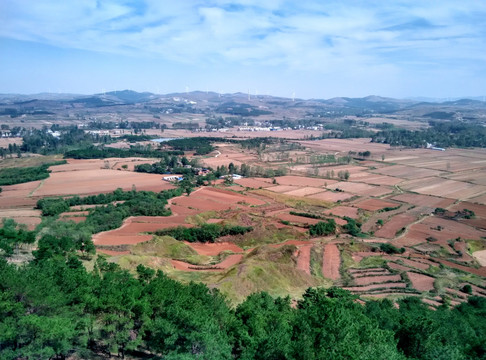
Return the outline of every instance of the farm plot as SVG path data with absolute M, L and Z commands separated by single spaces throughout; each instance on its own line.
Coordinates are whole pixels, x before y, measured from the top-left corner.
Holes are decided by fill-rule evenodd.
M 395 242 L 397 246 L 411 246 L 426 242 L 428 238 L 441 245 L 446 249 L 449 249 L 447 240 L 451 240 L 456 238 L 459 236 L 468 239 L 479 239 L 482 237 L 486 236 L 486 231 L 474 229 L 466 224 L 456 221 L 435 217 L 427 217 L 421 221 L 410 226 L 409 230 Z
M 310 253 L 312 246 L 313 245 L 305 245 L 300 247 L 299 247 L 298 251 L 296 268 L 299 270 L 303 271 L 309 275 L 310 275 Z
M 328 189 L 334 189 L 338 188 L 347 192 L 363 196 L 363 195 L 372 196 L 379 196 L 390 193 L 393 191 L 391 188 L 383 186 L 374 186 L 362 183 L 348 182 L 339 182 L 335 184 L 328 185 Z
M 36 188 L 39 187 L 42 181 L 32 181 L 27 183 L 12 185 L 2 186 L 2 191 L 0 194 L 0 209 L 12 209 L 20 207 L 34 207 L 37 200 L 30 197 L 30 194 L 35 191 Z
M 160 175 L 129 172 L 106 169 L 99 170 L 79 170 L 74 173 L 70 171 L 60 171 L 51 173 L 50 177 L 45 180 L 38 189 L 34 190 L 32 196 L 37 197 L 96 194 L 110 192 L 120 188 L 124 190 L 130 190 L 134 185 L 137 190 L 160 191 L 175 188 L 172 184 L 162 180 Z
M 276 182 L 281 185 L 286 185 L 316 187 L 323 187 L 327 183 L 328 185 L 337 181 L 333 180 L 313 178 L 297 176 L 292 176 L 281 176 L 275 178 Z
M 355 277 L 354 279 L 354 283 L 359 286 L 366 285 L 383 283 L 390 282 L 399 282 L 402 280 L 400 275 L 375 275 L 371 276 L 367 276 Z
M 364 200 L 359 202 L 353 205 L 359 208 L 365 210 L 372 211 L 376 211 L 389 207 L 395 207 L 399 205 L 397 203 L 389 201 L 377 199 L 366 199 Z
M 355 219 L 359 218 L 358 212 L 358 208 L 347 206 L 336 206 L 336 207 L 324 211 L 324 214 L 342 217 L 349 217 Z
M 313 149 L 320 152 L 342 152 L 347 154 L 349 151 L 360 152 L 364 149 L 368 150 L 372 153 L 381 153 L 386 151 L 391 147 L 387 144 L 375 143 L 371 143 L 369 139 L 365 138 L 358 138 L 356 139 L 327 139 L 312 141 L 300 141 L 299 143 L 307 148 Z
M 486 205 L 486 194 L 484 195 L 483 195 L 476 197 L 470 199 L 471 202 L 482 204 L 482 205 Z
M 434 289 L 433 285 L 434 285 L 435 278 L 425 275 L 414 272 L 407 272 L 407 275 L 410 280 L 412 284 L 412 287 L 420 291 L 430 291 Z
M 235 183 L 244 187 L 255 188 L 261 188 L 259 187 L 265 188 L 273 186 L 271 179 L 263 178 L 241 178 L 243 179 L 238 179 L 234 180 Z
M 214 211 L 232 209 L 239 207 L 246 207 L 249 205 L 263 205 L 266 203 L 259 199 L 249 196 L 243 195 L 233 192 L 215 188 L 205 187 L 197 190 L 190 194 L 190 196 L 183 196 L 176 198 L 173 202 L 179 206 L 196 209 L 203 211 L 216 210 Z
M 278 186 L 274 186 L 267 188 L 267 189 L 273 192 L 282 193 L 283 193 L 295 190 L 299 190 L 301 188 L 297 186 L 285 185 L 276 185 Z M 324 189 L 319 190 L 322 191 L 324 191 Z
M 365 172 L 359 172 L 361 173 L 356 173 L 351 176 L 350 175 L 350 179 L 355 182 L 362 182 L 367 184 L 378 185 L 393 186 L 403 181 L 402 179 L 395 177 Z
M 430 178 L 419 179 L 408 181 L 400 185 L 400 187 L 406 190 L 422 194 L 431 195 L 459 200 L 466 199 L 480 195 L 486 192 L 486 186 L 478 185 L 435 177 L 428 177 Z
M 162 229 L 179 226 L 191 227 L 193 225 L 185 224 L 185 216 L 179 215 L 178 216 L 162 217 L 148 217 L 144 216 L 138 217 L 130 217 L 125 220 L 120 228 L 95 234 L 93 237 L 93 241 L 95 245 L 131 245 L 151 240 L 153 236 L 141 233 L 152 232 Z
M 41 214 L 40 210 L 16 208 L 15 209 L 0 209 L 0 221 L 8 218 L 12 219 L 19 224 L 25 224 L 29 230 L 33 230 L 35 227 L 41 223 Z
M 312 225 L 316 224 L 320 221 L 322 221 L 323 220 L 294 215 L 292 215 L 288 213 L 280 213 L 278 214 L 277 215 L 278 219 L 285 221 L 288 221 L 292 223 L 307 224 Z
M 314 194 L 307 196 L 308 198 L 326 201 L 331 202 L 344 201 L 353 197 L 354 195 L 349 193 L 343 192 L 324 191 L 326 192 L 322 192 L 315 194 Z
M 486 267 L 486 250 L 479 250 L 481 251 L 477 251 L 472 254 L 473 256 L 478 262 L 481 266 Z
M 453 174 L 447 176 L 447 178 L 451 179 L 452 180 L 468 182 L 474 183 L 480 185 L 486 185 L 486 169 L 478 169 L 480 170 L 470 171 L 466 171 Z
M 325 245 L 324 249 L 323 258 L 322 273 L 324 277 L 334 280 L 340 279 L 340 275 L 339 270 L 341 261 L 340 256 L 340 252 L 336 244 L 330 243 Z
M 438 207 L 442 208 L 446 208 L 455 202 L 453 200 L 434 196 L 406 193 L 404 194 L 400 194 L 389 199 L 393 200 L 403 202 L 417 206 L 425 206 L 433 208 L 437 208 Z
M 301 197 L 314 194 L 315 194 L 326 191 L 322 188 L 308 187 L 303 187 L 295 190 L 287 191 L 286 190 L 285 194 L 295 196 L 299 196 Z
M 477 204 L 470 202 L 461 202 L 457 204 L 455 204 L 448 209 L 451 211 L 461 211 L 465 209 L 471 210 L 475 213 L 475 217 L 477 217 L 482 219 L 486 219 L 486 205 Z
M 413 216 L 405 214 L 399 214 L 391 218 L 391 220 L 385 223 L 380 229 L 375 232 L 375 236 L 389 239 L 393 239 L 400 230 L 405 227 L 414 222 L 417 219 Z
M 394 165 L 374 170 L 370 172 L 405 179 L 417 179 L 435 176 L 439 176 L 443 174 L 443 172 L 435 170 L 421 168 L 409 166 L 401 165 Z

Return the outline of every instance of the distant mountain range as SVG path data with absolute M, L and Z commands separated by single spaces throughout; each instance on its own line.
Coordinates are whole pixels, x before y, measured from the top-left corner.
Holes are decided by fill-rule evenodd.
M 75 107 L 96 108 L 114 106 L 124 106 L 136 104 L 146 104 L 150 106 L 158 106 L 162 104 L 184 104 L 201 108 L 213 107 L 213 109 L 228 108 L 238 104 L 244 107 L 259 109 L 261 113 L 267 110 L 278 112 L 282 109 L 295 110 L 300 109 L 300 113 L 315 113 L 358 114 L 388 113 L 403 112 L 423 116 L 429 113 L 440 112 L 449 112 L 453 115 L 457 112 L 480 110 L 482 114 L 486 109 L 485 97 L 480 97 L 457 99 L 439 99 L 425 98 L 397 99 L 373 95 L 361 98 L 338 97 L 329 99 L 293 99 L 266 95 L 252 96 L 243 93 L 223 94 L 212 92 L 195 91 L 186 93 L 174 93 L 162 95 L 148 92 L 138 92 L 130 90 L 123 90 L 89 95 L 44 93 L 28 95 L 18 94 L 0 94 L 0 105 L 3 109 L 20 108 L 38 108 L 45 110 L 68 106 Z

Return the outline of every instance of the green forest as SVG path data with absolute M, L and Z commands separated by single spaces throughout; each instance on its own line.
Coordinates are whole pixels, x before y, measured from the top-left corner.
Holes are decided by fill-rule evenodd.
M 293 306 L 289 298 L 273 298 L 264 292 L 251 295 L 242 303 L 233 308 L 219 291 L 198 283 L 182 284 L 170 279 L 163 273 L 140 265 L 134 275 L 99 257 L 93 271 L 87 271 L 74 252 L 59 251 L 48 253 L 35 252 L 33 261 L 23 266 L 10 265 L 0 258 L 0 359 L 32 359 L 65 358 L 72 355 L 85 359 L 97 356 L 111 356 L 152 359 L 368 359 L 486 359 L 486 299 L 475 297 L 453 309 L 444 306 L 435 311 L 430 310 L 418 298 L 407 298 L 398 302 L 399 310 L 388 300 L 367 302 L 364 306 L 355 302 L 355 296 L 338 288 L 310 288 L 303 294 L 303 298 Z

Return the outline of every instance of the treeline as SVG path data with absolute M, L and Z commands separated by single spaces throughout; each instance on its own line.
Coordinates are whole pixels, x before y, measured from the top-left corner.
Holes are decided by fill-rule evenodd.
M 91 129 L 104 130 L 119 129 L 128 130 L 132 129 L 136 130 L 147 129 L 158 129 L 162 126 L 160 123 L 152 121 L 133 122 L 125 121 L 116 122 L 108 121 L 89 121 L 88 124 L 88 128 Z
M 27 230 L 23 227 L 19 225 L 12 219 L 2 219 L 2 228 L 0 228 L 0 254 L 7 257 L 12 255 L 15 249 L 24 244 L 33 244 L 35 241 L 35 232 Z
M 50 170 L 47 169 L 51 166 L 65 164 L 66 162 L 64 159 L 63 161 L 59 161 L 42 164 L 43 165 L 32 167 L 26 167 L 20 168 L 20 167 L 0 169 L 0 185 L 10 185 L 23 183 L 45 179 L 49 177 Z
M 192 168 L 197 167 L 198 163 L 197 159 L 188 160 L 185 156 L 181 158 L 174 156 L 169 156 L 168 154 L 162 157 L 161 161 L 151 164 L 147 163 L 136 165 L 134 170 L 137 172 L 151 173 L 160 174 L 168 174 L 173 173 L 186 175 L 193 172 Z
M 83 159 L 101 159 L 113 157 L 118 157 L 122 158 L 131 157 L 146 157 L 159 158 L 172 155 L 184 155 L 183 151 L 175 150 L 176 151 L 166 150 L 168 151 L 155 150 L 149 146 L 142 146 L 138 145 L 136 146 L 132 146 L 128 149 L 122 149 L 107 147 L 89 146 L 67 151 L 63 154 L 65 158 Z
M 364 306 L 355 302 L 356 296 L 338 288 L 322 289 L 308 289 L 300 300 L 292 306 L 289 298 L 273 298 L 264 292 L 251 295 L 234 309 L 230 308 L 225 297 L 218 291 L 201 284 L 191 283 L 184 285 L 169 278 L 161 272 L 139 265 L 135 277 L 114 263 L 108 263 L 101 257 L 97 260 L 93 271 L 87 271 L 77 257 L 61 252 L 43 256 L 35 255 L 35 260 L 25 266 L 17 267 L 0 259 L 0 355 L 2 359 L 33 358 L 86 358 L 107 357 L 161 359 L 296 359 L 371 359 L 401 360 L 410 359 L 484 359 L 486 352 L 486 299 L 474 297 L 452 309 L 444 305 L 433 312 L 417 298 L 398 300 L 398 309 L 388 300 L 367 302 Z
M 237 174 L 241 175 L 245 177 L 258 177 L 271 178 L 286 175 L 286 169 L 282 167 L 277 169 L 259 166 L 253 166 L 245 164 L 241 164 L 241 166 L 233 165 L 235 164 L 231 163 L 227 166 L 223 165 L 217 167 L 214 171 L 214 175 L 218 178 L 222 176 L 233 174 Z
M 115 229 L 121 226 L 124 219 L 130 216 L 169 216 L 171 213 L 170 209 L 166 209 L 167 200 L 173 197 L 182 195 L 184 189 L 179 188 L 177 189 L 167 190 L 157 193 L 146 191 L 130 191 L 126 192 L 118 189 L 111 193 L 82 197 L 77 196 L 66 198 L 46 198 L 40 199 L 37 203 L 37 208 L 41 210 L 43 216 L 56 216 L 69 210 L 71 206 L 82 205 L 104 205 L 89 210 L 89 213 L 84 224 L 88 228 L 91 233 Z
M 389 144 L 393 146 L 424 147 L 429 143 L 441 147 L 486 147 L 486 128 L 482 125 L 457 122 L 445 122 L 431 121 L 429 123 L 430 127 L 424 130 L 417 131 L 413 131 L 401 129 L 391 129 L 378 132 L 371 137 L 373 142 L 377 142 Z
M 108 136 L 103 136 L 96 134 L 87 133 L 75 126 L 71 126 L 67 127 L 56 127 L 54 131 L 59 131 L 61 135 L 55 136 L 45 129 L 41 130 L 34 129 L 27 131 L 23 137 L 23 142 L 21 146 L 21 151 L 44 154 L 62 153 L 67 149 L 76 145 L 76 147 L 90 145 L 94 143 L 106 143 L 111 142 L 111 138 Z
M 210 137 L 195 137 L 191 138 L 185 138 L 170 140 L 164 143 L 176 150 L 185 151 L 194 151 L 196 155 L 204 155 L 214 151 L 214 147 L 210 144 L 216 140 Z
M 204 224 L 198 227 L 187 228 L 182 226 L 173 228 L 157 230 L 154 235 L 163 236 L 170 236 L 180 241 L 185 240 L 189 242 L 194 242 L 213 243 L 217 238 L 228 235 L 241 235 L 253 230 L 253 227 L 223 225 L 217 224 Z

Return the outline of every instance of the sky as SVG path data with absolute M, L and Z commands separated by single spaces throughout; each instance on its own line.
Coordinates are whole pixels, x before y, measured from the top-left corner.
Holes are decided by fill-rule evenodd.
M 23 93 L 57 92 L 87 94 L 128 89 L 162 94 L 197 90 L 227 93 L 238 92 L 302 98 L 360 97 L 374 95 L 399 98 L 423 96 L 441 98 L 486 95 L 486 1 L 478 0 L 403 1 L 317 0 L 243 0 L 237 1 L 215 0 L 0 0 L 0 93 Z

